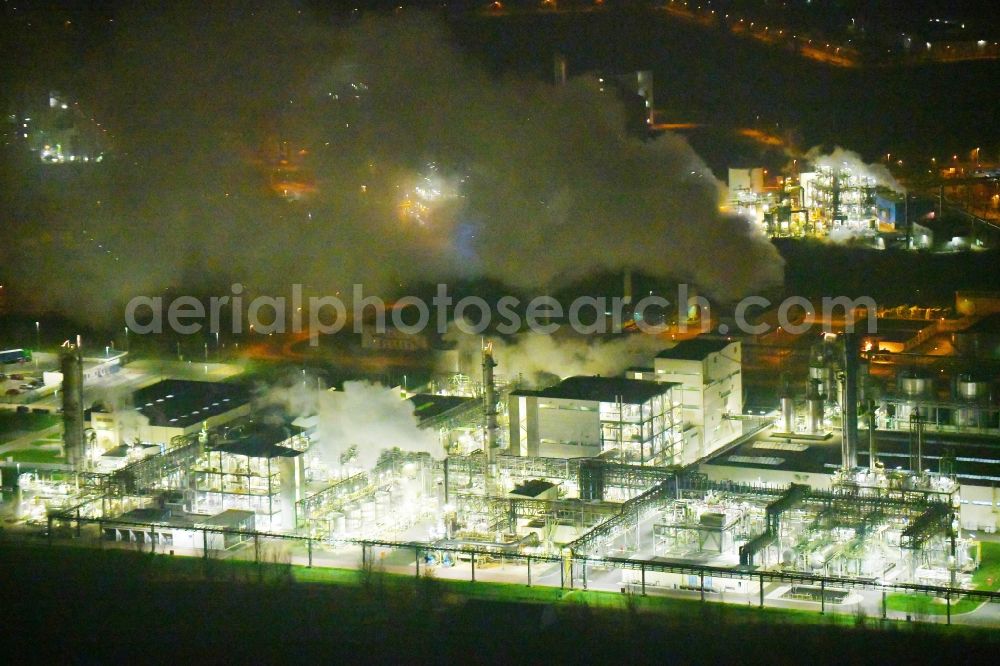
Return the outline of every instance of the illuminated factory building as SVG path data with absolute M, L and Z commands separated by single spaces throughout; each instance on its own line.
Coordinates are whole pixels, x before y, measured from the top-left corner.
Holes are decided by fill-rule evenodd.
M 878 184 L 876 178 L 846 166 L 817 165 L 813 170 L 786 177 L 768 180 L 766 170 L 759 168 L 729 168 L 729 209 L 753 222 L 761 232 L 771 237 L 826 237 L 837 233 L 874 238 L 879 234 L 906 232 L 903 215 L 896 216 L 894 207 L 890 215 L 886 207 L 892 195 L 891 190 Z M 915 209 L 911 214 L 911 222 L 919 215 Z M 883 203 L 881 210 L 878 205 L 880 197 Z
M 540 391 L 515 390 L 510 395 L 509 407 L 511 454 L 557 458 L 600 457 L 641 464 L 673 464 L 680 461 L 681 397 L 678 384 L 650 382 L 632 379 L 576 376 L 566 379 L 557 385 Z
M 711 567 L 711 579 L 692 589 L 730 594 L 766 593 L 740 572 L 796 575 L 813 581 L 878 581 L 968 589 L 978 562 L 974 544 L 961 529 L 996 529 L 998 475 L 983 442 L 961 439 L 998 428 L 990 383 L 963 374 L 949 397 L 904 372 L 891 390 L 875 392 L 864 371 L 870 339 L 831 335 L 808 373 L 809 393 L 783 397 L 780 410 L 769 414 L 744 414 L 743 342 L 712 335 L 677 342 L 620 376 L 572 376 L 533 388 L 497 379 L 491 344 L 481 348 L 482 376 L 438 376 L 424 393 L 358 383 L 333 392 L 316 389 L 315 412 L 294 414 L 253 402 L 236 385 L 165 381 L 134 393 L 134 406 L 110 418 L 128 455 L 118 466 L 77 460 L 78 487 L 39 471 L 20 474 L 20 516 L 51 517 L 55 524 L 98 523 L 102 539 L 197 554 L 267 542 L 297 544 L 296 558 L 322 557 L 354 563 L 371 556 L 372 548 L 396 548 L 406 565 L 456 576 L 506 559 L 505 576 L 525 571 L 527 557 L 560 559 L 547 584 L 588 585 L 588 566 L 604 561 L 609 579 L 622 586 L 692 587 L 690 575 L 658 567 Z M 373 405 L 347 440 L 365 436 L 367 417 L 378 443 L 330 449 L 330 433 L 352 417 L 341 410 L 335 423 L 321 405 Z M 804 592 L 778 587 L 775 598 Z M 948 444 L 926 436 L 935 430 Z
M 627 373 L 629 377 L 677 384 L 682 397 L 685 445 L 678 463 L 689 464 L 707 456 L 742 433 L 738 421 L 728 420 L 727 416 L 743 414 L 743 402 L 741 343 L 737 341 L 696 338 L 682 341 L 671 348 L 658 353 L 654 359 L 652 368 L 632 368 Z
M 295 503 L 304 497 L 306 478 L 304 450 L 308 447 L 308 440 L 295 427 L 257 422 L 250 422 L 225 431 L 223 437 L 212 442 L 192 467 L 194 484 L 191 508 L 194 513 L 211 514 L 230 509 L 237 509 L 252 512 L 257 516 L 257 523 L 264 529 L 293 529 L 295 525 Z

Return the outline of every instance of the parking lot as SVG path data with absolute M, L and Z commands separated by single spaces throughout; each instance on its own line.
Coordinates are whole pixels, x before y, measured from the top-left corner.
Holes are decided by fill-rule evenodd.
M 33 367 L 20 367 L 16 365 L 10 365 L 0 372 L 0 397 L 8 400 L 17 398 L 22 395 L 28 395 L 45 387 L 40 372 L 35 372 Z

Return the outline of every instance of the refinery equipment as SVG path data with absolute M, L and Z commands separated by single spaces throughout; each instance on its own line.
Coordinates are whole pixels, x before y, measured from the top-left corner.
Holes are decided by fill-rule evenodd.
M 925 474 L 925 402 L 936 399 L 930 377 L 901 372 L 895 389 L 914 405 L 906 424 L 916 424 L 911 471 L 881 464 L 892 452 L 875 439 L 890 394 L 874 390 L 862 368 L 858 336 L 849 334 L 825 340 L 814 352 L 804 398 L 797 404 L 788 386 L 782 393 L 779 424 L 725 439 L 717 456 L 733 459 L 736 447 L 758 447 L 775 476 L 754 470 L 740 481 L 708 479 L 706 438 L 693 437 L 697 425 L 713 433 L 725 414 L 741 415 L 741 396 L 725 401 L 741 385 L 741 352 L 737 342 L 703 339 L 672 347 L 630 377 L 570 377 L 548 388 L 512 391 L 505 411 L 492 346 L 481 348 L 482 385 L 468 391 L 479 400 L 435 390 L 411 395 L 383 389 L 390 408 L 399 400 L 409 428 L 387 434 L 373 449 L 360 451 L 349 440 L 366 432 L 363 427 L 332 446 L 318 416 L 273 414 L 247 404 L 245 414 L 229 408 L 220 396 L 216 412 L 202 404 L 184 405 L 179 385 L 135 408 L 161 412 L 178 432 L 154 452 L 103 474 L 91 469 L 62 486 L 37 474 L 24 480 L 32 504 L 21 515 L 38 516 L 42 492 L 55 497 L 52 515 L 99 523 L 101 538 L 190 550 L 235 549 L 262 539 L 289 540 L 311 559 L 317 547 L 332 561 L 369 557 L 373 544 L 405 552 L 412 566 L 483 566 L 491 558 L 519 567 L 525 560 L 564 561 L 540 574 L 586 585 L 588 561 L 630 562 L 619 575 L 622 582 L 705 590 L 705 583 L 668 569 L 632 574 L 637 566 L 710 566 L 716 590 L 739 589 L 739 574 L 764 572 L 863 581 L 884 580 L 967 586 L 976 563 L 957 525 L 962 507 L 958 482 L 943 474 Z M 82 434 L 82 398 L 73 384 L 78 345 L 64 350 L 66 445 Z M 971 410 L 988 405 L 993 387 L 975 375 L 963 374 L 954 381 L 951 402 Z M 838 465 L 819 463 L 823 472 L 806 479 L 782 468 L 784 460 L 813 446 L 840 456 Z M 868 428 L 868 469 L 859 468 L 859 429 Z M 685 403 L 692 395 L 702 396 L 700 411 Z M 196 408 L 199 424 L 181 424 Z
M 494 373 L 497 364 L 493 357 L 492 344 L 488 343 L 483 346 L 482 356 L 483 380 L 483 394 L 485 418 L 485 427 L 486 435 L 484 444 L 486 452 L 488 465 L 492 465 L 496 454 L 496 450 L 499 446 L 498 405 L 497 391 Z
M 979 371 L 962 371 L 956 374 L 948 389 L 938 386 L 932 373 L 922 368 L 903 368 L 896 375 L 895 389 L 878 397 L 878 428 L 891 431 L 914 431 L 918 422 L 924 432 L 952 432 L 1000 436 L 1000 408 L 995 401 L 994 384 L 989 375 Z
M 952 413 L 954 426 L 963 429 L 981 429 L 997 426 L 997 415 L 995 409 L 991 411 L 990 407 L 993 401 L 992 383 L 987 375 L 980 372 L 970 372 L 959 373 L 955 380 L 953 394 L 956 405 Z
M 842 337 L 843 352 L 842 371 L 841 379 L 842 383 L 842 444 L 843 458 L 842 465 L 845 472 L 857 468 L 859 388 L 860 362 L 859 354 L 860 350 L 858 336 L 852 332 L 846 332 Z
M 81 466 L 86 459 L 86 438 L 84 424 L 83 385 L 83 362 L 79 335 L 75 344 L 65 341 L 60 351 L 60 366 L 62 374 L 62 402 L 64 433 L 63 437 L 66 462 L 75 467 Z

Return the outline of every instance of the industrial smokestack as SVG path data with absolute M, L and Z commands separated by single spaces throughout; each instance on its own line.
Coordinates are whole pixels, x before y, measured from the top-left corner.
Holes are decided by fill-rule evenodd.
M 280 490 L 281 508 L 279 524 L 271 527 L 289 531 L 296 529 L 296 504 L 304 497 L 305 479 L 304 456 L 300 455 L 277 458 L 280 480 Z
M 787 394 L 780 398 L 784 433 L 794 433 L 794 401 L 792 397 Z
M 488 343 L 483 346 L 483 371 L 484 405 L 486 421 L 486 451 L 488 462 L 492 465 L 495 455 L 495 450 L 498 444 L 498 425 L 497 402 L 494 369 L 497 365 L 493 357 L 492 343 Z
M 781 378 L 781 386 L 780 409 L 782 417 L 782 432 L 787 433 L 793 433 L 795 428 L 794 411 L 794 402 L 787 377 L 783 374 Z
M 64 451 L 67 463 L 75 467 L 81 466 L 86 457 L 86 448 L 84 428 L 82 359 L 79 336 L 77 336 L 77 344 L 64 343 L 60 355 L 60 365 L 63 378 L 62 385 L 62 401 L 64 432 Z
M 815 383 L 820 396 L 826 396 L 830 394 L 829 387 L 829 369 L 824 360 L 821 352 L 818 353 L 814 352 L 814 357 L 809 366 L 809 376 L 811 384 Z
M 845 332 L 843 336 L 843 353 L 844 383 L 842 408 L 842 465 L 845 470 L 851 470 L 857 467 L 858 411 L 859 359 L 859 338 L 855 332 Z

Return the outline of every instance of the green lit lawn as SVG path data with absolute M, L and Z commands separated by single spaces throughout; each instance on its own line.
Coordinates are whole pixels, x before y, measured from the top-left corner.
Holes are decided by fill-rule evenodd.
M 658 596 L 628 596 L 615 592 L 574 590 L 506 583 L 459 581 L 427 577 L 416 578 L 409 575 L 374 572 L 369 582 L 390 592 L 405 592 L 415 585 L 430 585 L 439 590 L 445 602 L 472 599 L 504 602 L 583 605 L 611 610 L 633 609 L 668 616 L 689 617 L 692 612 L 708 613 L 715 618 L 747 623 L 788 622 L 814 625 L 855 624 L 856 618 L 850 614 L 820 614 L 810 610 L 775 609 L 716 603 L 703 603 L 696 599 L 681 599 Z M 250 583 L 258 579 L 256 565 L 252 560 L 227 558 L 203 560 L 199 557 L 154 555 L 118 549 L 70 548 L 39 548 L 38 553 L 44 557 L 64 558 L 68 555 L 95 570 L 133 568 L 142 562 L 146 573 L 155 579 L 202 579 L 206 576 L 220 581 L 230 577 Z M 347 586 L 356 588 L 364 583 L 364 575 L 361 570 L 295 566 L 290 567 L 292 578 L 298 584 Z
M 41 430 L 57 424 L 59 420 L 59 416 L 48 413 L 19 413 L 13 410 L 0 410 L 0 443 L 8 442 L 29 432 Z
M 360 574 L 357 570 L 329 568 L 311 568 L 299 566 L 293 566 L 293 574 L 296 581 L 304 583 L 351 584 L 357 584 L 360 579 Z
M 9 457 L 14 462 L 24 463 L 28 464 L 33 463 L 61 463 L 65 462 L 65 458 L 61 455 L 61 451 L 36 448 L 31 449 L 23 449 L 6 452 L 0 455 L 6 461 Z
M 224 559 L 178 556 L 154 555 L 121 549 L 102 549 L 78 546 L 54 547 L 32 545 L 15 548 L 18 562 L 31 561 L 34 568 L 65 568 L 72 571 L 72 577 L 86 580 L 107 576 L 116 581 L 124 575 L 152 581 L 232 581 L 250 584 L 274 582 L 283 585 L 291 581 L 301 585 L 328 585 L 360 590 L 367 585 L 397 598 L 404 598 L 415 591 L 432 591 L 442 604 L 460 604 L 467 599 L 503 602 L 580 605 L 615 612 L 641 611 L 665 618 L 690 619 L 694 614 L 708 625 L 744 624 L 859 625 L 859 618 L 849 613 L 832 613 L 821 615 L 815 611 L 767 608 L 762 610 L 757 607 L 654 596 L 645 597 L 609 592 L 574 590 L 510 584 L 447 580 L 438 578 L 374 572 L 367 577 L 362 571 L 351 569 L 315 568 L 274 563 L 256 565 L 253 560 L 229 558 Z M 986 630 L 973 627 L 942 627 L 941 631 L 966 631 L 972 634 Z M 876 625 L 884 628 L 905 627 L 905 622 L 880 622 Z M 989 554 L 994 557 L 1000 554 L 1000 544 Z M 0 540 L 0 562 L 5 554 Z M 937 629 L 922 625 L 926 631 Z
M 439 586 L 442 592 L 455 597 L 508 602 L 585 604 L 591 607 L 614 609 L 627 609 L 631 603 L 636 610 L 671 615 L 688 615 L 695 609 L 703 608 L 744 622 L 790 621 L 807 624 L 855 624 L 856 618 L 849 614 L 835 614 L 821 615 L 815 611 L 749 607 L 718 603 L 704 604 L 698 600 L 653 596 L 642 597 L 638 595 L 629 597 L 617 592 L 569 590 L 545 586 L 532 586 L 510 583 L 458 581 L 431 577 L 432 584 Z M 314 568 L 293 566 L 293 575 L 296 582 L 305 583 L 358 585 L 363 579 L 361 571 L 348 569 Z M 375 574 L 389 588 L 411 585 L 416 578 L 400 574 Z
M 1000 589 L 1000 542 L 982 542 L 982 558 L 980 566 L 973 575 L 973 584 L 976 590 L 990 590 L 995 591 Z M 947 604 L 938 602 L 925 595 L 893 594 L 887 597 L 887 607 L 891 610 L 919 615 L 947 615 Z M 971 612 L 979 607 L 982 602 L 964 598 L 952 604 L 951 612 L 955 614 Z

